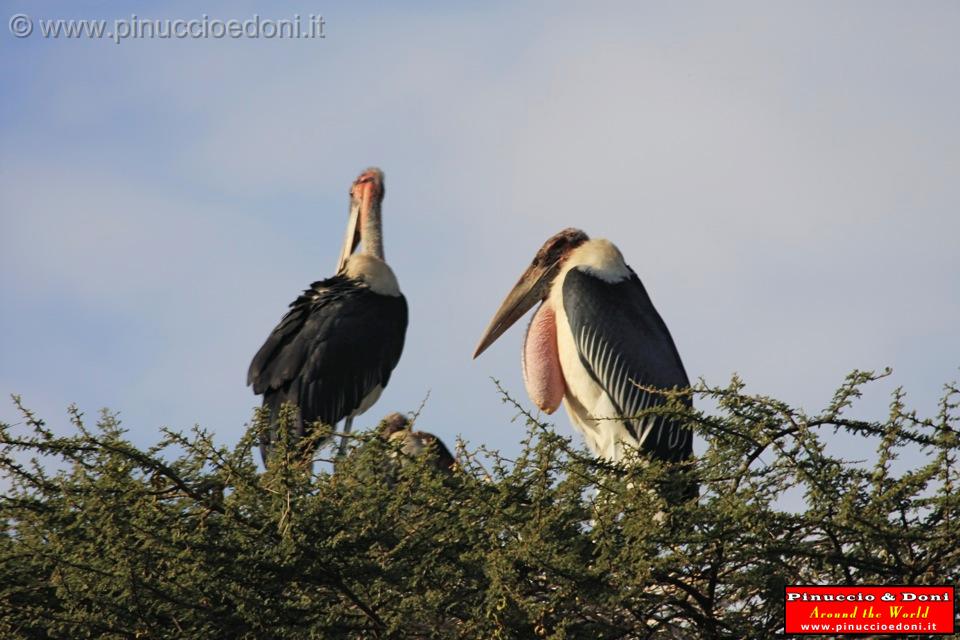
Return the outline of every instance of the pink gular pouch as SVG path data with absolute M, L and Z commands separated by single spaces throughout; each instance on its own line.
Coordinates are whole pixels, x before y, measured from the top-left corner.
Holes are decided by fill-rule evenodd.
M 565 394 L 565 385 L 559 358 L 557 339 L 556 317 L 548 299 L 542 303 L 532 319 L 527 332 L 523 349 L 523 371 L 525 387 L 531 400 L 542 410 L 551 415 L 559 406 Z

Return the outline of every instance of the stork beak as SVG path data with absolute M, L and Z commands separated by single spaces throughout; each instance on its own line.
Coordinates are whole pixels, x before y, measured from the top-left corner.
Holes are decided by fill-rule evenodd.
M 472 357 L 476 358 L 484 351 L 529 310 L 535 305 L 547 297 L 550 285 L 558 272 L 559 262 L 549 265 L 542 265 L 536 259 L 524 273 L 500 306 L 483 335 Z
M 343 247 L 338 261 L 336 273 L 340 273 L 343 270 L 347 261 L 359 243 L 361 238 L 361 226 L 360 219 L 364 203 L 364 199 L 353 194 L 351 196 L 350 210 Z

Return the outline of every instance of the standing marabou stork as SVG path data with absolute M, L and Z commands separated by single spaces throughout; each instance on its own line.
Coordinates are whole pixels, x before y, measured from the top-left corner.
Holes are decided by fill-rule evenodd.
M 334 277 L 314 283 L 290 305 L 289 310 L 254 357 L 248 371 L 248 383 L 271 412 L 271 429 L 261 440 L 261 451 L 265 465 L 277 433 L 277 414 L 281 405 L 288 403 L 299 408 L 294 434 L 299 440 L 316 420 L 332 427 L 345 418 L 344 432 L 349 433 L 353 418 L 370 408 L 378 399 L 401 355 L 408 318 L 407 305 L 394 274 L 384 260 L 381 219 L 381 204 L 385 193 L 383 175 L 379 169 L 369 168 L 355 180 L 350 191 L 349 219 L 343 247 Z M 345 452 L 345 437 L 338 454 Z
M 571 420 L 595 455 L 615 462 L 622 459 L 624 442 L 651 457 L 666 461 L 682 461 L 692 456 L 692 434 L 689 428 L 661 416 L 649 416 L 639 421 L 631 418 L 644 409 L 665 403 L 664 397 L 641 390 L 636 384 L 665 389 L 690 386 L 687 376 L 668 329 L 654 307 L 642 283 L 614 245 L 605 239 L 590 239 L 582 230 L 566 229 L 548 239 L 495 314 L 473 355 L 477 357 L 535 304 L 542 302 L 529 324 L 523 349 L 523 376 L 528 395 L 544 411 L 552 414 L 563 400 Z

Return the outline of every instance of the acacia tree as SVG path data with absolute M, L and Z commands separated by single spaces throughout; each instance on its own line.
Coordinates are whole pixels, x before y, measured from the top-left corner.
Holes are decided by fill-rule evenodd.
M 24 424 L 0 427 L 0 464 L 10 487 L 0 506 L 0 636 L 14 638 L 585 638 L 769 638 L 783 629 L 783 586 L 792 583 L 952 584 L 960 573 L 956 453 L 960 444 L 957 386 L 947 385 L 937 416 L 925 419 L 906 409 L 903 392 L 894 392 L 886 421 L 862 421 L 849 415 L 862 387 L 879 376 L 857 371 L 849 376 L 823 411 L 813 416 L 768 397 L 746 395 L 738 378 L 723 388 L 701 384 L 690 391 L 669 393 L 666 405 L 643 412 L 680 417 L 699 433 L 708 448 L 690 467 L 678 468 L 653 463 L 614 465 L 594 460 L 504 395 L 528 421 L 521 455 L 511 461 L 494 452 L 458 447 L 458 468 L 447 476 L 423 459 L 397 462 L 400 452 L 374 436 L 358 436 L 352 453 L 332 473 L 303 466 L 298 448 L 281 439 L 270 471 L 259 473 L 251 451 L 265 419 L 261 414 L 235 448 L 220 447 L 202 428 L 188 434 L 166 431 L 158 444 L 144 451 L 129 443 L 116 417 L 105 411 L 92 428 L 74 407 L 70 409 L 75 435 L 58 437 L 16 399 Z M 848 463 L 829 449 L 830 436 L 842 430 L 875 449 L 866 463 Z M 672 504 L 670 488 L 693 474 L 702 486 L 698 501 Z M 918 449 L 922 466 L 895 474 L 890 463 L 905 449 Z M 717 407 L 709 412 L 688 408 L 679 399 L 684 392 Z M 781 498 L 787 491 L 802 498 L 802 508 L 786 509 Z M 44 468 L 51 455 L 66 463 L 55 473 Z

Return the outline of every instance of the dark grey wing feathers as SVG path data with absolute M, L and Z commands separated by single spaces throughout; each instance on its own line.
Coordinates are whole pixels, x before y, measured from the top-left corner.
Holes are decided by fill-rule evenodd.
M 308 424 L 318 420 L 331 425 L 352 414 L 375 387 L 386 385 L 402 351 L 407 321 L 407 306 L 404 298 L 376 294 L 360 281 L 339 276 L 314 283 L 296 300 L 253 359 L 248 374 L 248 384 L 252 385 L 255 393 L 264 394 L 264 406 L 276 407 L 286 401 L 300 406 L 301 421 Z
M 617 283 L 609 283 L 575 267 L 566 274 L 563 284 L 563 305 L 582 363 L 594 380 L 607 394 L 643 451 L 658 459 L 681 460 L 692 456 L 692 434 L 688 428 L 659 416 L 649 416 L 641 421 L 630 419 L 645 409 L 664 403 L 663 397 L 640 389 L 637 385 L 666 389 L 690 386 L 678 353 L 666 326 L 654 307 L 636 273 Z

